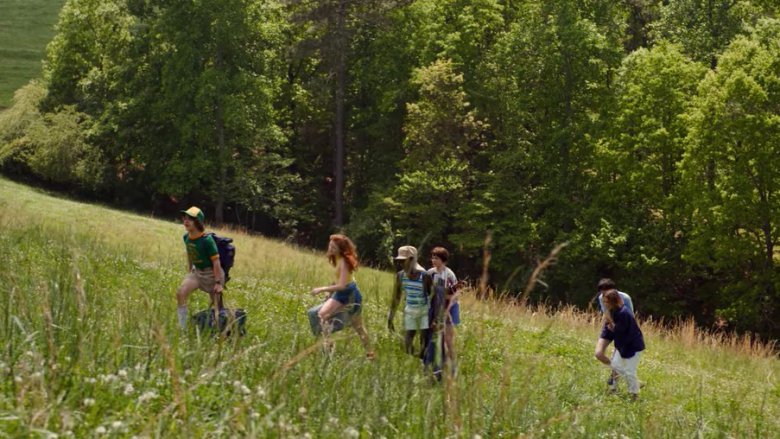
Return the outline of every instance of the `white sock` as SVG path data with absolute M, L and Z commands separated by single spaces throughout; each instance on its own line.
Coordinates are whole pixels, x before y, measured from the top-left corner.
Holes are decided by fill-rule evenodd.
M 187 325 L 187 320 L 188 314 L 187 307 L 186 305 L 184 306 L 179 306 L 177 309 L 177 313 L 179 324 L 182 329 L 186 329 Z

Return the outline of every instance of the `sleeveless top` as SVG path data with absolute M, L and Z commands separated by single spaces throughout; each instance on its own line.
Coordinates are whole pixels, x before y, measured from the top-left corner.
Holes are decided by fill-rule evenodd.
M 401 280 L 402 288 L 405 293 L 406 299 L 406 304 L 408 307 L 419 308 L 425 308 L 428 304 L 428 299 L 424 291 L 424 285 L 423 283 L 425 275 L 423 272 L 419 272 L 419 276 L 418 279 L 412 279 L 408 277 L 405 271 L 401 271 Z

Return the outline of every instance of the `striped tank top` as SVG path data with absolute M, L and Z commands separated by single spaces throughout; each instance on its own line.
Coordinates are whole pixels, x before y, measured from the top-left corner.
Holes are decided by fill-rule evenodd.
M 405 293 L 406 299 L 406 305 L 410 307 L 426 307 L 428 304 L 428 300 L 424 292 L 423 284 L 424 274 L 420 272 L 418 279 L 410 279 L 405 272 L 402 272 L 401 279 L 402 287 Z

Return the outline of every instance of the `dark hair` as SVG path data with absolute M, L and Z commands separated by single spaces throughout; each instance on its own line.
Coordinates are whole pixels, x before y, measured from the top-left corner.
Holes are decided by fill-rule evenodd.
M 203 232 L 205 231 L 205 227 L 203 223 L 199 220 L 196 218 L 194 219 L 193 219 L 195 226 L 196 227 L 198 231 Z
M 433 256 L 437 257 L 442 260 L 442 262 L 446 263 L 447 262 L 449 257 L 449 253 L 447 249 L 443 247 L 439 246 L 436 247 L 431 250 L 431 256 Z
M 612 279 L 608 278 L 603 278 L 598 282 L 597 289 L 599 291 L 605 291 L 613 289 L 617 288 L 615 283 Z
M 337 256 L 343 257 L 347 265 L 350 272 L 352 272 L 356 270 L 358 266 L 356 247 L 350 238 L 342 234 L 335 234 L 330 236 L 330 241 L 335 243 L 339 253 L 338 255 L 328 253 L 328 260 L 335 266 Z

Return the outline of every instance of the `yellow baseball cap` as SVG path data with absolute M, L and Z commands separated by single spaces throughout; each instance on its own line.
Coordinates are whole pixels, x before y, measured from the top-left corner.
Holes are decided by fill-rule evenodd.
M 205 218 L 205 216 L 201 209 L 195 206 L 193 206 L 188 209 L 179 212 L 190 217 L 191 218 L 196 219 L 202 223 L 204 222 Z

